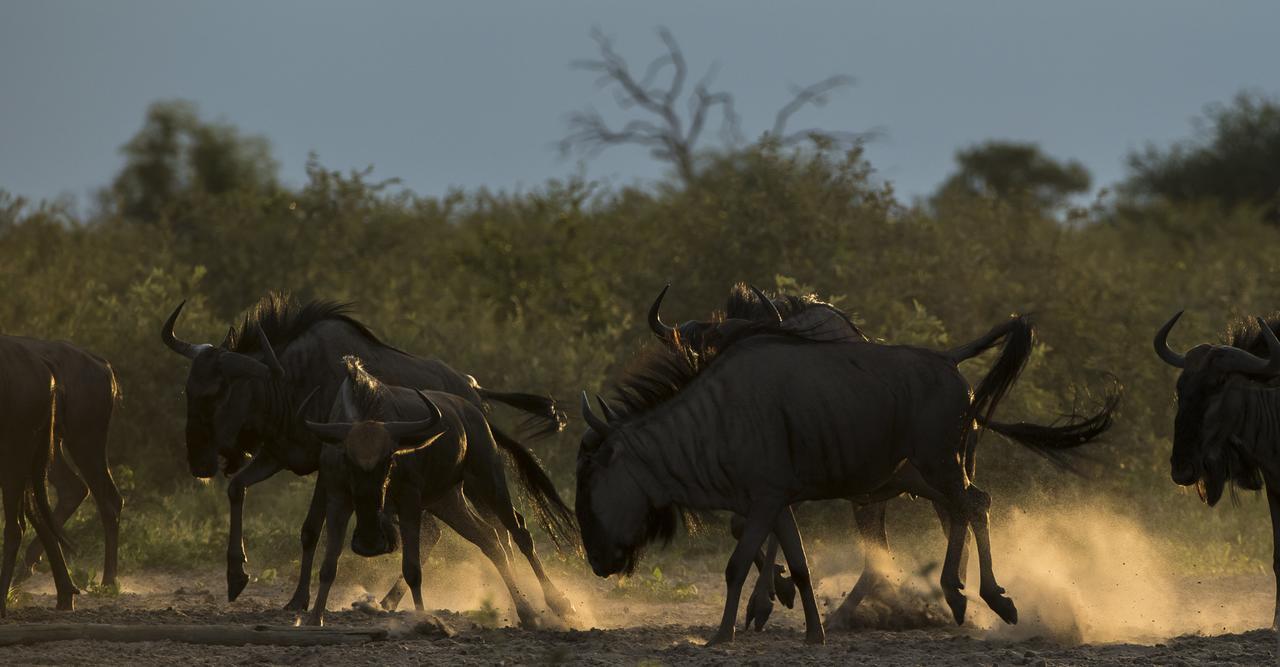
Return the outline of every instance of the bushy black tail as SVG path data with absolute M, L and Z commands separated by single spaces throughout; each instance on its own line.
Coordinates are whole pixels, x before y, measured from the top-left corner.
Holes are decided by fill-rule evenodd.
M 968 425 L 974 421 L 984 425 L 989 422 L 996 408 L 1020 375 L 1030 356 L 1034 340 L 1034 328 L 1028 315 L 1014 315 L 1008 321 L 997 326 L 980 338 L 945 353 L 957 364 L 990 349 L 1000 340 L 1004 341 L 1000 355 L 991 369 L 979 383 L 974 392 L 969 411 L 964 423 Z
M 531 438 L 543 437 L 562 431 L 567 424 L 566 416 L 558 407 L 554 398 L 521 392 L 503 392 L 487 389 L 476 385 L 476 390 L 484 401 L 495 401 L 526 412 L 529 416 L 520 429 Z
M 491 425 L 491 430 L 498 445 L 511 457 L 519 474 L 520 483 L 540 521 L 559 551 L 573 551 L 577 549 L 578 537 L 578 528 L 573 512 L 559 495 L 554 484 L 531 451 L 517 440 Z
M 1025 446 L 1059 466 L 1074 471 L 1067 457 L 1068 452 L 1099 437 L 1111 427 L 1122 396 L 1122 386 L 1113 377 L 1111 386 L 1106 393 L 1106 398 L 1100 410 L 1088 418 L 1078 414 L 1071 414 L 1048 426 L 1022 422 L 1010 424 L 992 421 L 979 422 L 987 428 Z

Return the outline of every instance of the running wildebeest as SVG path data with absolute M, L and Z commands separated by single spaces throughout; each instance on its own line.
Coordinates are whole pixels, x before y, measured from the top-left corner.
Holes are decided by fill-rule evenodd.
M 51 341 L 15 336 L 6 338 L 40 356 L 53 370 L 57 378 L 57 405 L 59 412 L 55 421 L 54 457 L 48 477 L 57 492 L 57 500 L 53 510 L 54 519 L 60 527 L 74 514 L 87 495 L 92 494 L 104 531 L 105 550 L 101 582 L 104 586 L 116 586 L 120 513 L 123 506 L 121 495 L 111 476 L 107 454 L 107 439 L 109 426 L 119 389 L 113 369 L 105 359 L 64 341 Z M 24 561 L 24 570 L 29 571 L 40 561 L 43 544 L 34 540 L 29 546 Z
M 302 399 L 318 386 L 319 390 L 305 418 L 324 419 L 346 376 L 343 356 L 358 356 L 372 375 L 393 385 L 452 393 L 483 409 L 489 399 L 526 411 L 542 421 L 549 432 L 564 425 L 552 399 L 527 394 L 498 392 L 484 389 L 471 377 L 457 372 L 439 360 L 420 358 L 381 342 L 370 329 L 350 315 L 347 305 L 315 300 L 299 307 L 274 292 L 263 299 L 245 318 L 239 330 L 231 329 L 220 345 L 184 343 L 172 331 L 183 306 L 179 304 L 163 325 L 160 337 L 169 348 L 192 361 L 186 385 L 188 405 L 186 431 L 187 453 L 191 474 L 202 479 L 215 475 L 220 458 L 229 477 L 230 527 L 227 560 L 228 599 L 234 601 L 249 580 L 241 529 L 245 490 L 286 468 L 297 475 L 309 475 L 320 467 L 321 441 L 305 427 L 298 415 Z M 571 513 L 556 492 L 553 484 L 526 446 L 499 430 L 493 429 L 495 440 L 512 459 L 528 488 L 537 489 L 530 502 L 554 539 L 573 532 Z M 298 585 L 286 608 L 303 612 L 309 607 L 309 585 L 315 549 L 325 517 L 323 489 L 317 486 L 301 531 L 302 558 Z
M 1272 627 L 1280 627 L 1280 385 L 1275 382 L 1280 373 L 1280 341 L 1275 334 L 1280 325 L 1280 316 L 1264 322 L 1260 317 L 1253 325 L 1247 320 L 1233 322 L 1225 344 L 1200 344 L 1180 355 L 1169 346 L 1168 335 L 1183 313 L 1179 312 L 1158 330 L 1154 340 L 1155 352 L 1164 362 L 1181 370 L 1176 383 L 1177 407 L 1170 464 L 1172 481 L 1181 486 L 1196 485 L 1201 498 L 1211 507 L 1219 501 L 1227 484 L 1250 490 L 1266 488 L 1273 529 L 1273 568 L 1277 581 L 1276 603 Z
M 839 344 L 807 340 L 772 323 L 743 326 L 705 366 L 661 346 L 652 349 L 618 385 L 618 408 L 609 422 L 594 416 L 584 392 L 581 406 L 589 427 L 583 436 L 578 457 L 576 506 L 584 547 L 593 570 L 599 577 L 633 570 L 645 544 L 672 537 L 680 509 L 727 510 L 746 516 L 745 530 L 726 567 L 727 602 L 713 643 L 731 641 L 742 585 L 758 551 L 771 531 L 778 538 L 803 602 L 808 642 L 825 641 L 801 540 L 790 506 L 798 502 L 865 495 L 868 503 L 910 492 L 943 505 L 949 516 L 949 536 L 940 584 L 957 623 L 963 622 L 966 604 L 958 571 L 962 545 L 971 524 L 981 565 L 980 597 L 1006 622 L 1016 623 L 1017 609 L 994 578 L 988 528 L 989 495 L 971 483 L 964 460 L 980 427 L 994 430 L 1043 455 L 1057 459 L 1079 443 L 1076 425 L 1053 427 L 995 422 L 990 417 L 1031 354 L 1032 329 L 1026 317 L 1014 317 L 972 342 L 948 351 L 864 343 Z M 956 365 L 1004 341 L 1001 353 L 989 373 L 973 390 Z
M 731 290 L 724 311 L 705 321 L 692 320 L 673 326 L 665 325 L 660 316 L 661 304 L 669 286 L 660 293 L 648 313 L 649 326 L 654 335 L 672 350 L 692 354 L 704 361 L 734 335 L 733 331 L 754 323 L 776 323 L 790 334 L 812 340 L 829 342 L 866 343 L 872 341 L 841 309 L 810 296 L 781 295 L 772 299 L 753 286 L 738 282 Z M 872 591 L 887 581 L 888 538 L 885 526 L 887 501 L 873 501 L 864 496 L 851 498 L 855 523 L 864 547 L 865 563 L 859 578 L 840 606 L 828 616 L 827 623 L 852 620 L 857 607 Z M 777 539 L 770 537 L 766 552 L 755 560 L 762 573 L 748 602 L 744 626 L 761 630 L 770 615 L 775 594 L 788 607 L 792 606 L 795 587 L 781 575 L 782 567 L 776 566 L 772 576 L 765 576 L 765 564 L 775 562 Z M 1058 437 L 1061 442 L 1073 441 L 1082 444 L 1104 433 L 1110 427 L 1110 416 L 1118 404 L 1119 391 L 1108 396 L 1107 408 L 1091 419 L 1077 420 L 1072 429 L 1059 427 Z M 973 480 L 976 470 L 976 450 L 972 447 L 965 453 L 966 473 Z M 944 535 L 949 532 L 949 519 L 944 506 L 934 503 Z M 745 520 L 735 515 L 731 528 L 734 538 L 741 538 Z M 967 547 L 962 547 L 960 569 L 962 584 L 967 560 Z
M 511 595 L 522 625 L 536 625 L 537 615 L 517 586 L 503 542 L 511 535 L 541 583 L 548 606 L 563 618 L 572 607 L 547 576 L 522 517 L 514 510 L 501 456 L 482 410 L 458 396 L 385 385 L 364 370 L 359 359 L 347 357 L 348 374 L 325 422 L 306 421 L 306 426 L 324 442 L 318 481 L 325 488 L 328 537 L 319 577 L 321 583 L 307 624 L 320 625 L 343 545 L 348 520 L 354 511 L 357 523 L 351 539 L 351 551 L 362 556 L 376 556 L 395 550 L 397 534 L 385 512 L 397 514 L 403 543 L 402 574 L 418 611 L 423 610 L 419 527 L 428 509 L 482 551 L 497 569 Z
M 0 338 L 0 406 L 4 406 L 0 423 L 0 484 L 5 518 L 3 563 L 0 567 L 0 618 L 7 614 L 6 605 L 26 520 L 30 520 L 48 554 L 57 594 L 57 610 L 74 609 L 74 595 L 78 592 L 68 573 L 62 550 L 65 540 L 51 510 L 46 485 L 48 470 L 53 454 L 57 384 L 52 368 L 33 352 L 5 336 Z

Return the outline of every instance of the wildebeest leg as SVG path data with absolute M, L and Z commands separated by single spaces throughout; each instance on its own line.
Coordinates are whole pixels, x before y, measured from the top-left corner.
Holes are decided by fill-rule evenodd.
M 963 592 L 964 584 L 959 574 L 960 561 L 968 531 L 969 499 L 966 489 L 968 485 L 964 470 L 957 459 L 944 456 L 939 459 L 912 462 L 920 474 L 923 484 L 912 492 L 927 498 L 942 506 L 947 513 L 948 539 L 947 548 L 940 578 L 940 584 L 947 602 L 958 625 L 963 624 L 967 603 Z
M 825 644 L 825 634 L 817 607 L 810 574 L 801 536 L 791 508 L 786 506 L 778 514 L 774 528 L 774 532 L 783 551 L 789 568 L 800 594 L 806 622 L 806 642 L 813 644 Z
M 71 469 L 66 460 L 66 452 L 60 449 L 51 464 L 49 474 L 49 481 L 57 492 L 57 502 L 53 511 L 54 520 L 61 526 L 72 516 L 89 493 L 89 489 L 77 474 Z M 22 570 L 17 575 L 22 579 L 26 573 L 31 573 L 41 560 L 43 553 L 43 543 L 39 540 L 33 540 L 27 549 Z M 106 579 L 104 570 L 104 584 Z
M 104 562 L 101 583 L 105 586 L 115 585 L 117 577 L 120 516 L 123 506 L 122 497 L 111 475 L 107 455 L 107 433 L 105 428 L 97 432 L 73 434 L 77 441 L 64 443 L 64 450 L 70 454 L 93 498 L 104 530 Z
M 425 512 L 420 512 L 419 561 L 426 560 L 428 555 L 438 543 L 442 535 L 439 525 L 433 516 Z M 407 589 L 403 576 L 397 579 L 380 603 L 382 609 L 390 611 L 397 609 Z
M 885 581 L 885 565 L 884 560 L 888 553 L 887 533 L 885 523 L 887 501 L 863 505 L 853 504 L 853 512 L 864 554 L 864 568 L 853 588 L 838 608 L 828 616 L 827 626 L 843 625 L 852 620 L 856 609 L 863 600 Z
M 0 618 L 5 617 L 7 599 L 12 581 L 18 553 L 24 531 L 19 513 L 23 507 L 21 480 L 16 478 L 18 471 L 11 466 L 9 470 L 0 472 L 5 477 L 2 495 L 5 524 L 4 529 L 3 560 L 0 564 Z
M 980 597 L 1008 624 L 1017 624 L 1017 611 L 1013 602 L 1002 594 L 1006 591 L 997 584 L 993 571 L 989 529 L 989 518 L 990 496 L 984 491 L 971 484 L 966 490 L 968 502 L 968 516 L 974 536 L 979 559 L 980 571 Z
M 478 547 L 497 569 L 511 596 L 520 622 L 522 626 L 534 627 L 537 621 L 537 614 L 528 600 L 518 587 L 505 552 L 499 544 L 499 535 L 493 526 L 484 521 L 466 500 L 466 495 L 459 489 L 430 505 L 429 510 L 465 539 Z
M 420 537 L 423 512 L 419 502 L 413 502 L 417 499 L 401 498 L 397 506 L 399 512 L 402 547 L 402 576 L 410 591 L 416 611 L 424 611 L 424 606 L 421 588 L 422 580 L 420 550 Z
M 734 637 L 737 610 L 739 605 L 742 587 L 758 552 L 771 531 L 777 515 L 785 505 L 768 505 L 757 509 L 748 514 L 742 537 L 738 542 L 730 558 L 725 570 L 726 588 L 726 602 L 720 625 L 715 635 L 708 641 L 708 645 L 731 642 Z
M 1273 571 L 1276 577 L 1276 604 L 1273 619 L 1272 629 L 1280 629 L 1280 490 L 1268 478 L 1267 492 L 1273 531 Z
M 244 566 L 247 561 L 243 541 L 242 521 L 243 515 L 243 504 L 247 488 L 270 477 L 282 469 L 281 464 L 265 452 L 261 452 L 243 469 L 230 480 L 227 491 L 230 505 L 230 528 L 227 555 L 227 571 L 228 601 L 234 601 L 247 585 L 249 578 Z
M 935 501 L 932 504 L 940 522 L 944 536 L 949 536 L 950 532 L 950 520 L 948 511 L 943 503 Z M 967 537 L 961 549 L 960 563 L 958 574 L 961 584 L 964 584 L 967 575 L 968 553 L 967 545 L 968 543 Z
M 306 611 L 309 604 L 309 588 L 315 553 L 321 531 L 324 525 L 327 502 L 324 486 L 317 477 L 311 501 L 300 532 L 300 539 L 302 550 L 301 566 L 297 584 L 290 600 L 284 607 L 285 610 L 296 611 Z
M 319 585 L 314 606 L 306 621 L 309 626 L 322 626 L 330 589 L 336 577 L 338 561 L 343 549 L 347 531 L 347 525 L 353 510 L 349 499 L 342 497 L 335 498 L 331 497 L 327 499 L 326 534 L 326 550 L 319 574 Z
M 55 584 L 57 600 L 56 609 L 69 611 L 74 609 L 74 595 L 79 593 L 69 575 L 63 553 L 54 527 L 45 522 L 41 516 L 36 514 L 30 517 L 39 539 L 44 545 L 45 551 L 48 557 L 50 568 Z

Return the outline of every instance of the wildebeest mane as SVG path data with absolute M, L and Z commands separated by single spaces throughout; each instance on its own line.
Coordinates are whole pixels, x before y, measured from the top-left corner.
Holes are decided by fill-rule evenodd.
M 1231 322 L 1228 326 L 1225 336 L 1223 337 L 1224 343 L 1250 352 L 1264 358 L 1268 356 L 1268 348 L 1262 336 L 1261 329 L 1253 317 L 1242 317 Z M 1265 318 L 1266 323 L 1272 330 L 1280 335 L 1280 311 Z
M 324 321 L 332 320 L 343 322 L 374 343 L 388 347 L 364 324 L 351 315 L 352 304 L 326 300 L 312 300 L 302 304 L 297 303 L 288 292 L 273 291 L 268 293 L 247 312 L 240 327 L 231 331 L 230 350 L 244 354 L 251 354 L 261 350 L 256 330 L 260 326 L 275 349 L 279 350 L 306 333 L 310 328 Z
M 342 357 L 348 377 L 347 385 L 350 389 L 350 396 L 359 415 L 351 415 L 367 419 L 385 417 L 382 413 L 385 399 L 389 394 L 387 387 L 365 369 L 361 360 L 353 355 Z
M 764 320 L 772 316 L 772 312 L 756 296 L 748 284 L 739 282 L 732 287 L 722 314 L 716 314 L 722 319 Z M 863 331 L 855 324 L 847 313 L 831 304 L 820 300 L 813 294 L 796 295 L 790 294 L 780 294 L 773 298 L 774 306 L 784 320 L 794 317 L 812 308 L 821 307 L 829 309 L 844 319 L 851 329 L 864 339 L 869 339 Z

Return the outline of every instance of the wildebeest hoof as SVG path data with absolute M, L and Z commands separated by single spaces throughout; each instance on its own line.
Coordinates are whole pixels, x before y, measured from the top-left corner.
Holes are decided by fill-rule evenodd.
M 239 572 L 229 571 L 227 577 L 228 602 L 234 602 L 248 584 L 249 580 L 249 576 L 243 570 Z
M 1011 599 L 1000 594 L 1004 592 L 1004 589 L 1000 588 L 999 593 L 987 594 L 982 596 L 987 605 L 1006 623 L 1012 625 L 1016 625 L 1018 620 L 1018 613 L 1015 605 Z
M 815 632 L 806 632 L 805 643 L 813 645 L 825 645 L 825 632 L 821 626 Z
M 717 633 L 707 641 L 706 646 L 709 647 L 731 643 L 734 638 L 734 631 L 731 627 L 728 631 L 717 631 Z
M 779 575 L 775 580 L 775 594 L 777 598 L 786 608 L 790 609 L 794 608 L 794 604 L 796 592 L 796 586 L 791 578 Z
M 323 614 L 312 614 L 308 615 L 304 622 L 304 626 L 315 627 L 319 627 L 323 626 Z
M 754 620 L 755 631 L 762 630 L 772 612 L 773 604 L 772 596 L 764 588 L 758 588 L 750 598 L 747 605 L 744 629 L 750 629 Z
M 309 595 L 299 592 L 297 592 L 283 608 L 285 611 L 305 612 L 309 607 Z
M 557 593 L 552 595 L 547 595 L 546 602 L 549 608 L 558 616 L 562 619 L 567 620 L 577 615 L 577 610 L 567 596 L 561 593 Z
M 944 596 L 948 605 L 950 608 L 957 625 L 963 625 L 967 605 L 967 601 L 963 593 L 958 589 L 944 589 Z
M 80 591 L 75 591 L 71 593 L 58 594 L 57 598 L 56 609 L 60 611 L 74 611 L 74 595 Z

